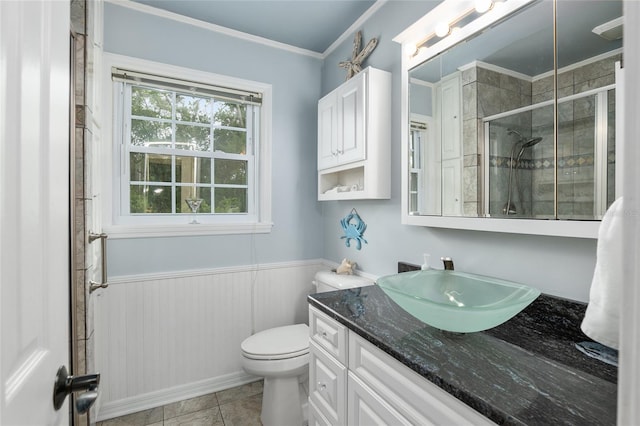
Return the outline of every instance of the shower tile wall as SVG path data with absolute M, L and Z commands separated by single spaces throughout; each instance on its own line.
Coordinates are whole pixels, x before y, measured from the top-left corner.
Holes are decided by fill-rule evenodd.
M 481 157 L 483 153 L 484 130 L 482 118 L 531 104 L 531 82 L 502 73 L 474 65 L 462 70 L 463 110 L 463 138 L 464 160 L 463 176 L 464 216 L 476 216 L 481 214 L 483 194 L 478 192 L 478 188 L 482 188 L 483 172 Z M 495 207 L 490 207 L 490 213 L 501 210 L 506 198 L 502 195 L 497 198 L 494 196 L 507 193 L 508 167 L 493 168 L 500 176 L 494 176 L 492 180 L 497 186 L 490 185 L 490 200 L 503 200 L 495 202 Z M 497 147 L 499 152 L 492 153 L 500 164 L 508 163 L 511 147 L 511 143 L 500 143 Z M 522 114 L 511 125 L 515 128 L 531 128 L 531 122 L 530 115 Z M 531 178 L 522 174 L 523 184 Z
M 98 125 L 94 113 L 98 97 L 95 92 L 97 88 L 94 82 L 101 46 L 98 34 L 101 27 L 102 1 L 71 0 L 71 27 L 75 47 L 74 58 L 74 94 L 72 100 L 74 108 L 74 156 L 72 164 L 75 185 L 72 189 L 74 200 L 75 215 L 72 232 L 75 243 L 75 251 L 73 260 L 72 309 L 73 338 L 72 351 L 72 374 L 79 375 L 95 371 L 94 362 L 95 341 L 93 320 L 94 316 L 93 297 L 88 294 L 88 281 L 95 278 L 96 248 L 99 244 L 88 244 L 88 234 L 96 229 L 98 209 L 93 207 L 96 196 L 96 170 L 92 167 L 94 146 L 98 141 Z M 79 415 L 75 410 L 72 414 L 75 425 L 87 425 L 93 423 L 88 415 Z
M 72 288 L 74 295 L 71 308 L 72 312 L 73 338 L 72 352 L 72 375 L 87 374 L 86 357 L 86 346 L 87 332 L 86 328 L 85 277 L 85 211 L 84 162 L 84 146 L 86 115 L 83 109 L 85 102 L 85 55 L 86 33 L 86 5 L 84 0 L 72 0 L 71 5 L 71 22 L 75 47 L 74 58 L 74 96 L 72 100 L 75 109 L 74 138 L 74 156 L 73 167 L 75 187 L 71 189 L 74 199 L 75 214 L 72 232 L 75 243 L 75 251 L 72 261 L 74 270 Z M 86 415 L 80 415 L 73 410 L 73 404 L 70 404 L 74 424 L 87 425 L 89 421 Z
M 591 96 L 570 102 L 561 103 L 558 107 L 559 124 L 558 131 L 558 213 L 561 218 L 585 219 L 593 217 L 595 197 L 594 190 L 594 180 L 595 98 Z M 615 62 L 621 60 L 621 55 L 617 54 L 590 64 L 558 74 L 558 94 L 559 98 L 583 92 L 615 83 Z M 540 149 L 536 149 L 533 173 L 533 214 L 538 217 L 553 217 L 554 162 L 553 145 L 543 142 Z M 608 201 L 612 202 L 614 197 L 615 149 L 615 96 L 613 92 L 609 94 L 608 154 Z M 553 108 L 549 106 L 533 110 L 532 136 L 542 136 L 547 140 L 552 140 L 553 130 Z M 553 98 L 553 84 L 552 75 L 532 81 L 532 99 L 535 104 Z

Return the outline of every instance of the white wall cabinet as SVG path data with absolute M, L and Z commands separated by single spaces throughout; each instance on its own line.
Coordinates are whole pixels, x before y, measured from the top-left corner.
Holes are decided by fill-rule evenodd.
M 366 159 L 365 140 L 366 83 L 369 72 L 365 70 L 342 85 L 319 101 L 318 107 L 319 115 L 319 133 L 318 137 L 319 145 L 318 168 L 320 170 L 356 161 Z
M 390 169 L 391 73 L 368 67 L 318 101 L 318 200 L 355 199 L 381 199 L 390 198 Z
M 494 425 L 491 421 L 362 338 L 315 308 L 310 306 L 311 343 L 310 384 L 310 424 L 367 426 L 378 425 L 440 425 L 445 424 L 468 425 Z M 336 337 L 343 334 L 346 338 L 346 347 L 338 351 L 337 346 L 344 344 L 342 338 Z M 332 357 L 326 349 L 337 349 Z M 346 355 L 346 363 L 338 360 Z M 314 330 L 313 324 L 323 325 Z M 324 340 L 324 345 L 315 343 Z M 324 335 L 323 330 L 331 331 Z

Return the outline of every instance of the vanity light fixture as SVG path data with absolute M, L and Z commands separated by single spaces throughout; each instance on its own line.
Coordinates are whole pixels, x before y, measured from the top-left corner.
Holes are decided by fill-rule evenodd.
M 407 43 L 405 46 L 405 50 L 406 54 L 410 57 L 415 56 L 419 54 L 421 49 L 424 49 L 423 45 L 422 47 L 422 42 L 418 42 L 420 43 Z
M 456 11 L 451 14 L 445 12 L 444 16 L 449 15 L 446 19 L 431 23 L 430 31 L 424 37 L 414 44 L 407 43 L 407 53 L 409 57 L 414 57 L 420 54 L 421 51 L 428 47 L 428 45 L 435 37 L 443 39 L 460 29 L 459 24 L 466 25 L 468 18 L 478 14 L 481 15 L 495 8 L 503 2 L 492 0 L 466 0 L 460 2 L 461 7 L 458 7 Z
M 441 22 L 436 25 L 435 30 L 435 35 L 441 38 L 446 36 L 449 35 L 450 31 L 450 25 L 445 22 Z

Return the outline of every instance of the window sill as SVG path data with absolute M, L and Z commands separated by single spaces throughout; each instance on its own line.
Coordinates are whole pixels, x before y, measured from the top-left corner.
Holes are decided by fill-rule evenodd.
M 168 225 L 112 225 L 104 227 L 104 232 L 108 234 L 109 239 L 153 238 L 154 237 L 174 237 L 193 236 L 216 235 L 249 234 L 270 233 L 274 223 L 260 222 L 262 223 L 208 224 L 190 224 Z

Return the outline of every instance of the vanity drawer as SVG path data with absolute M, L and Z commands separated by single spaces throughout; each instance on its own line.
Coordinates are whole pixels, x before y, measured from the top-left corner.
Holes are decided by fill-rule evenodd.
M 310 400 L 308 408 L 308 426 L 333 426 L 325 417 L 317 406 Z
M 325 352 L 317 345 L 312 341 L 310 345 L 309 395 L 309 400 L 328 421 L 329 424 L 336 425 L 340 425 L 345 424 L 346 412 L 347 370 L 345 366 L 339 363 Z
M 353 372 L 362 382 L 374 390 L 398 412 L 412 424 L 429 425 L 433 424 L 480 425 L 495 425 L 490 420 L 416 373 L 356 334 L 350 331 L 349 338 L 349 371 Z
M 312 306 L 310 306 L 309 315 L 310 336 L 312 341 L 316 343 L 343 364 L 347 365 L 347 339 L 348 335 L 346 327 L 340 324 Z
M 412 426 L 412 423 L 401 415 L 388 404 L 377 394 L 370 389 L 352 373 L 348 372 L 348 385 L 349 389 L 348 402 L 348 425 L 353 426 L 384 426 L 389 425 L 408 426 Z

